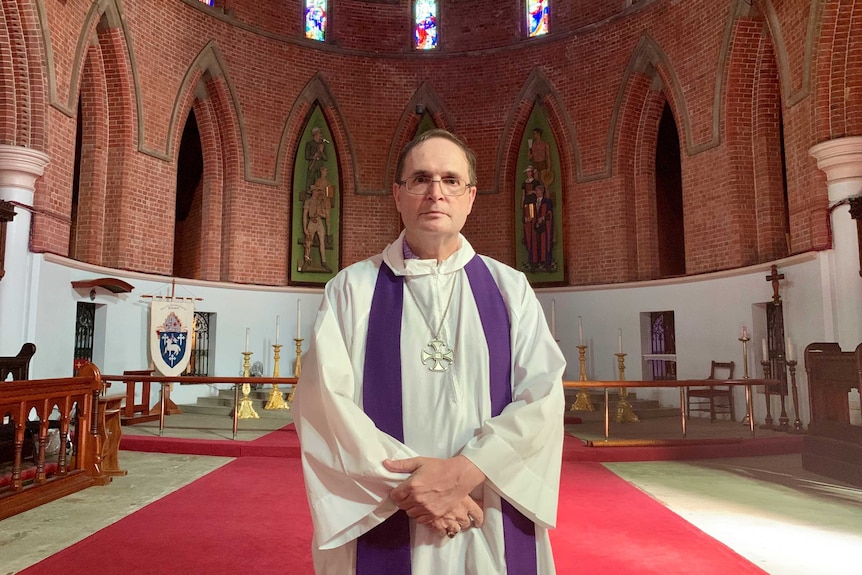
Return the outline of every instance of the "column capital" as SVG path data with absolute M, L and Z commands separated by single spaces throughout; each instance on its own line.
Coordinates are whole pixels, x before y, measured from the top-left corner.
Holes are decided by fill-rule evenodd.
M 845 181 L 862 179 L 862 137 L 858 136 L 844 137 L 819 143 L 809 150 L 809 154 L 817 160 L 817 166 L 826 174 L 828 184 Z
M 35 191 L 35 180 L 43 174 L 45 168 L 49 162 L 49 157 L 43 152 L 20 146 L 0 144 L 0 188 L 15 188 L 27 190 L 31 192 Z

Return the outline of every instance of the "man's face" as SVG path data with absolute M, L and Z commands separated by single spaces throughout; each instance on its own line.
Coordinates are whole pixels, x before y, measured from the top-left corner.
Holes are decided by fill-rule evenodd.
M 465 224 L 467 216 L 471 212 L 476 192 L 475 186 L 470 186 L 466 193 L 460 196 L 444 196 L 440 184 L 434 183 L 425 195 L 414 195 L 407 192 L 404 185 L 393 184 L 393 192 L 397 207 L 408 234 L 418 237 L 428 234 L 432 235 L 457 236 Z M 469 180 L 469 166 L 466 156 L 458 145 L 444 138 L 432 138 L 413 147 L 405 159 L 403 170 L 398 179 L 404 180 L 416 175 L 426 175 L 436 180 L 446 177 L 456 177 L 466 184 Z

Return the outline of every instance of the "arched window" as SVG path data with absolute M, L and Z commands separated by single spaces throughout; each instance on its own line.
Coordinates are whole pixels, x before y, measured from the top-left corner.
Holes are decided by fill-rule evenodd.
M 325 41 L 327 22 L 327 0 L 306 0 L 305 17 L 305 36 L 307 38 L 319 41 Z
M 526 0 L 526 8 L 527 32 L 529 37 L 533 37 L 545 35 L 549 32 L 549 4 L 550 0 Z
M 425 50 L 436 49 L 438 42 L 438 2 L 431 0 L 416 0 L 414 7 L 414 36 L 415 48 L 419 50 Z

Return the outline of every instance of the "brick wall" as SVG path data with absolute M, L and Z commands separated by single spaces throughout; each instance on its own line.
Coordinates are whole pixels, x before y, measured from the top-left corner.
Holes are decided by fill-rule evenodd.
M 106 3 L 106 14 L 91 13 L 89 0 L 44 3 L 51 44 L 42 47 L 34 10 L 24 7 L 25 18 L 9 16 L 21 0 L 0 0 L 7 33 L 17 29 L 27 49 L 0 73 L 2 94 L 15 93 L 15 103 L 0 99 L 0 135 L 22 145 L 41 141 L 52 162 L 38 186 L 31 249 L 68 254 L 77 103 L 98 74 L 104 74 L 105 105 L 84 110 L 86 131 L 107 125 L 107 136 L 91 136 L 108 146 L 105 175 L 91 174 L 88 186 L 104 187 L 102 246 L 86 248 L 79 257 L 109 266 L 172 274 L 177 147 L 189 109 L 207 99 L 213 116 L 200 127 L 206 162 L 200 225 L 210 251 L 198 245 L 193 266 L 205 278 L 279 285 L 287 282 L 290 195 L 293 160 L 305 117 L 313 102 L 322 103 L 341 162 L 343 266 L 377 252 L 401 229 L 391 198 L 392 161 L 417 101 L 433 96 L 436 114 L 477 151 L 480 196 L 464 232 L 479 251 L 513 264 L 514 167 L 523 124 L 534 101 L 545 103 L 561 151 L 567 284 L 618 282 L 657 276 L 650 158 L 662 102 L 669 102 L 680 132 L 688 274 L 745 265 L 782 255 L 783 199 L 775 196 L 775 124 L 779 102 L 784 125 L 789 221 L 793 253 L 827 245 L 826 188 L 808 149 L 818 141 L 862 131 L 858 101 L 862 67 L 837 55 L 859 53 L 858 10 L 850 0 L 762 2 L 747 11 L 738 0 L 646 0 L 622 11 L 621 0 L 579 0 L 559 5 L 551 20 L 552 36 L 534 41 L 523 41 L 520 0 L 445 0 L 441 7 L 441 49 L 432 55 L 411 53 L 410 4 L 407 0 L 332 0 L 332 42 L 322 46 L 303 39 L 300 2 L 222 0 L 214 10 L 188 0 Z M 765 148 L 767 165 L 751 160 Z

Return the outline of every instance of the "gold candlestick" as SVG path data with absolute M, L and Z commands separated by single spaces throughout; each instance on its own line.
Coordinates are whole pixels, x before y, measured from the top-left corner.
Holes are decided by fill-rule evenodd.
M 796 379 L 796 371 L 797 361 L 788 359 L 786 363 L 789 368 L 791 380 L 793 405 L 794 407 L 795 419 L 791 433 L 804 433 L 804 428 L 799 416 L 799 406 L 798 393 Z
M 249 398 L 251 386 L 247 383 L 242 383 L 242 397 L 236 409 L 238 410 L 237 419 L 258 419 L 259 417 L 254 408 L 250 396 Z M 244 357 L 243 368 L 243 377 L 246 378 L 250 377 L 250 357 L 254 352 L 245 351 L 241 353 Z
M 595 411 L 595 407 L 592 403 L 589 394 L 585 388 L 581 388 L 578 392 L 575 402 L 571 406 L 570 411 Z M 586 364 L 585 353 L 588 346 L 582 345 L 577 346 L 579 353 L 580 372 L 579 379 L 581 381 L 587 381 L 585 362 Z
M 755 435 L 755 424 L 753 418 L 748 415 L 753 413 L 753 393 L 751 385 L 745 385 L 746 415 L 743 419 L 743 423 L 749 426 L 752 439 Z M 743 368 L 744 372 L 743 379 L 749 379 L 749 372 L 747 346 L 747 342 L 751 339 L 747 335 L 737 339 L 742 342 L 743 364 Z
M 771 413 L 771 397 L 769 391 L 769 386 L 764 386 L 765 391 L 766 409 L 766 414 L 764 424 L 759 427 L 762 429 L 774 429 L 773 420 Z M 771 371 L 770 361 L 766 360 L 761 360 L 761 364 L 763 371 L 764 379 L 770 379 Z
M 294 377 L 298 379 L 301 374 L 301 364 L 302 342 L 305 341 L 301 338 L 296 338 L 294 339 L 296 346 L 296 356 L 294 370 Z M 292 403 L 294 395 L 296 388 L 296 384 L 294 384 L 287 398 L 288 405 Z
M 787 393 L 786 384 L 786 380 L 784 389 L 779 389 L 778 393 L 780 400 L 780 414 L 778 419 L 779 423 L 777 429 L 781 431 L 790 431 L 789 420 L 786 410 L 786 397 Z M 780 353 L 777 358 L 779 366 L 786 364 L 785 357 Z
M 615 420 L 618 423 L 628 423 L 639 422 L 639 418 L 633 411 L 631 403 L 627 401 L 628 392 L 626 387 L 621 387 L 619 391 L 619 396 Z M 615 353 L 618 363 L 619 381 L 625 381 L 625 358 L 627 354 L 623 353 Z
M 267 402 L 264 408 L 268 410 L 283 409 L 290 409 L 290 406 L 285 402 L 278 383 L 274 383 Z M 280 372 L 279 364 L 280 362 L 280 352 L 281 344 L 273 344 L 274 354 L 274 360 L 273 377 L 280 377 Z

